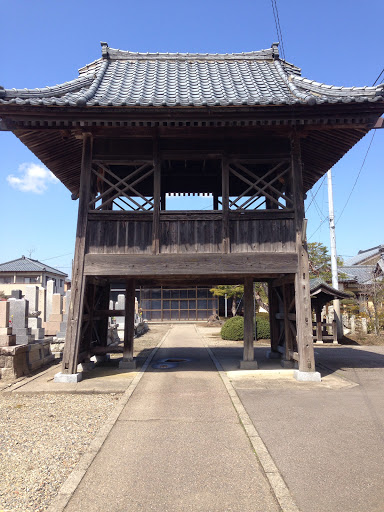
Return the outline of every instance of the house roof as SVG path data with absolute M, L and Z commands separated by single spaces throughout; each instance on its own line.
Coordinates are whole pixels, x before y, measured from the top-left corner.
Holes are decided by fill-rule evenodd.
M 33 259 L 22 256 L 22 257 L 11 261 L 0 264 L 0 272 L 47 272 L 59 275 L 64 277 L 68 276 L 65 273 L 37 260 L 33 260 Z
M 345 262 L 347 266 L 351 266 L 358 265 L 362 263 L 366 260 L 369 259 L 374 256 L 379 254 L 384 251 L 384 245 L 378 245 L 378 246 L 368 249 L 364 250 L 360 250 L 357 255 L 349 259 Z
M 234 106 L 316 104 L 380 102 L 384 100 L 384 84 L 373 87 L 340 87 L 321 83 L 301 77 L 299 68 L 279 58 L 277 42 L 268 50 L 229 54 L 153 53 L 140 53 L 110 49 L 106 43 L 102 43 L 102 57 L 80 69 L 78 78 L 60 85 L 38 89 L 0 89 L 0 103 L 37 106 L 70 106 L 75 107 L 112 106 L 169 107 Z
M 345 265 L 342 267 L 342 271 L 347 277 L 339 279 L 342 282 L 347 282 L 354 281 L 359 284 L 368 284 L 372 279 L 374 270 L 376 269 L 375 265 Z

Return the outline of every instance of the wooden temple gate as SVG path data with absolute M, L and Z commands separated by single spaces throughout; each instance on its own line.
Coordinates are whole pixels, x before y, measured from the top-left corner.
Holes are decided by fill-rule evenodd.
M 382 86 L 371 88 L 332 88 L 301 78 L 299 69 L 279 58 L 276 44 L 269 50 L 232 55 L 168 54 L 138 54 L 112 49 L 102 42 L 102 58 L 80 70 L 79 79 L 51 88 L 36 90 L 0 90 L 1 129 L 13 131 L 61 180 L 79 201 L 75 256 L 72 277 L 72 293 L 62 370 L 64 377 L 76 376 L 78 364 L 95 354 L 108 354 L 107 337 L 108 316 L 125 315 L 123 366 L 133 365 L 134 305 L 135 287 L 231 284 L 244 283 L 244 346 L 243 367 L 255 367 L 253 344 L 253 282 L 268 281 L 271 327 L 271 356 L 282 354 L 283 365 L 297 365 L 299 378 L 317 379 L 314 357 L 304 202 L 305 193 L 333 164 L 374 126 L 384 109 Z M 167 194 L 210 194 L 213 208 L 209 211 L 167 211 Z M 109 311 L 110 284 L 125 282 L 126 298 L 125 311 Z

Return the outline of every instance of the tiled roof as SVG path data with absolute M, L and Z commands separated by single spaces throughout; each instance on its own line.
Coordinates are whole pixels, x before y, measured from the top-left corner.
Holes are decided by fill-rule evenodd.
M 21 258 L 0 264 L 0 272 L 40 272 L 42 271 L 56 274 L 64 276 L 68 276 L 65 273 L 37 260 L 30 259 L 24 256 Z
M 79 78 L 63 84 L 41 89 L 0 89 L 0 103 L 39 106 L 86 106 L 175 107 L 228 106 L 279 105 L 364 102 L 384 101 L 384 84 L 374 87 L 339 87 L 326 85 L 300 77 L 300 69 L 279 58 L 277 43 L 267 50 L 237 54 L 137 53 L 112 49 L 106 43 L 102 43 L 102 58 L 80 69 Z
M 320 278 L 311 278 L 310 281 L 310 294 L 314 296 L 320 292 L 327 293 L 330 295 L 335 296 L 340 298 L 344 298 L 349 296 L 349 294 L 336 289 L 330 285 Z
M 348 266 L 357 265 L 362 262 L 376 255 L 379 255 L 380 251 L 380 249 L 384 249 L 384 245 L 380 245 L 366 250 L 360 250 L 358 254 L 355 256 L 349 259 L 345 262 Z
M 341 271 L 348 276 L 339 280 L 342 282 L 355 281 L 359 284 L 367 283 L 371 280 L 373 276 L 373 272 L 375 269 L 375 265 L 354 265 L 350 266 L 342 266 Z

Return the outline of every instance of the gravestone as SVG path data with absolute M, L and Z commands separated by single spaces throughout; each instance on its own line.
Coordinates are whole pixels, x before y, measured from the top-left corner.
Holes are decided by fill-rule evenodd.
M 11 298 L 14 299 L 21 299 L 22 297 L 22 291 L 20 290 L 12 290 L 11 293 Z
M 51 313 L 52 315 L 52 306 L 53 296 L 55 292 L 55 284 L 54 280 L 48 280 L 46 287 L 46 320 L 48 323 Z
M 43 340 L 45 335 L 45 330 L 42 326 L 41 312 L 38 308 L 39 294 L 39 287 L 34 285 L 28 285 L 25 290 L 25 298 L 29 303 L 28 327 L 31 328 L 31 333 L 35 336 L 35 340 Z
M 29 304 L 27 300 L 23 299 L 10 299 L 9 301 L 10 307 L 9 305 L 10 318 L 12 325 L 12 334 L 16 335 L 16 343 L 17 345 L 33 343 L 35 339 L 35 337 L 32 333 L 30 328 L 28 328 L 28 320 Z
M 9 324 L 9 307 L 10 305 L 8 301 L 0 301 L 0 346 L 4 347 L 5 346 L 14 346 L 16 343 L 16 336 L 12 334 L 12 328 Z
M 39 287 L 38 296 L 38 310 L 41 311 L 40 317 L 42 321 L 42 326 L 45 327 L 46 317 L 46 289 L 42 287 Z
M 60 329 L 58 333 L 57 331 L 57 338 L 61 339 L 65 339 L 67 325 L 69 309 L 71 297 L 71 290 L 68 290 L 65 295 L 63 299 L 63 314 L 62 321 L 60 324 Z
M 62 298 L 61 294 L 56 293 L 52 295 L 52 304 L 51 308 L 52 312 L 48 318 L 48 320 L 46 323 L 46 334 L 48 335 L 55 336 L 60 330 L 60 326 L 63 319 L 62 310 Z M 48 299 L 48 293 L 47 296 Z

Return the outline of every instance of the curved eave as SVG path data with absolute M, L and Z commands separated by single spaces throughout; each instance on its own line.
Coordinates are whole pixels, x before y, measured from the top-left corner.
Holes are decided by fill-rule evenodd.
M 114 131 L 146 130 L 149 135 L 154 126 L 165 132 L 169 130 L 181 130 L 185 127 L 208 130 L 212 127 L 218 128 L 237 127 L 241 130 L 255 130 L 255 136 L 266 132 L 288 137 L 292 127 L 302 132 L 302 154 L 304 191 L 309 190 L 324 173 L 330 168 L 370 130 L 378 118 L 384 111 L 384 102 L 367 103 L 308 105 L 285 106 L 201 107 L 188 108 L 178 107 L 130 107 L 76 107 L 72 108 L 56 107 L 20 107 L 0 105 L 0 113 L 5 128 L 12 131 L 63 183 L 73 194 L 78 191 L 79 183 L 82 141 L 75 137 L 74 132 L 98 130 L 98 135 L 105 133 L 106 138 Z

